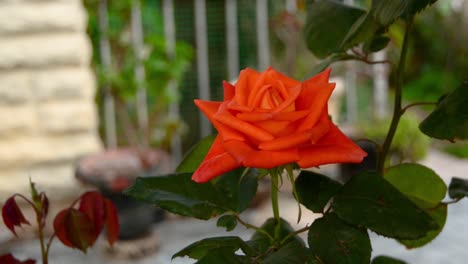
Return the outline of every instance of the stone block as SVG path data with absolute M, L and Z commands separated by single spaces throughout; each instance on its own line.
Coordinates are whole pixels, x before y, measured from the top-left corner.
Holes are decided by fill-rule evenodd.
M 101 149 L 101 144 L 97 135 L 90 133 L 84 134 L 77 134 L 57 136 L 38 136 L 18 137 L 7 139 L 0 138 L 0 176 L 4 174 L 1 170 L 17 167 L 29 168 L 31 166 L 43 163 L 74 162 L 80 157 L 84 155 L 97 152 Z
M 97 128 L 97 115 L 95 111 L 95 107 L 93 102 L 89 100 L 77 100 L 69 102 L 63 101 L 59 101 L 40 105 L 38 109 L 38 117 L 40 129 L 41 132 L 52 133 L 69 133 L 87 131 L 91 133 Z
M 77 1 L 54 1 L 44 2 L 37 1 L 9 3 L 2 3 L 0 0 L 0 35 L 23 34 L 45 32 L 64 32 L 62 31 L 70 32 L 85 31 L 86 23 L 86 14 L 84 9 Z
M 36 120 L 35 119 L 34 107 L 27 105 L 25 106 L 14 106 L 12 107 L 0 106 L 0 118 L 1 122 L 0 129 L 0 136 L 6 140 L 10 137 L 18 134 L 19 133 L 28 133 L 33 131 Z M 11 150 L 14 151 L 14 148 Z
M 88 66 L 90 62 L 91 54 L 91 49 L 90 44 L 85 34 L 63 33 L 61 34 L 43 34 L 10 38 L 12 37 L 0 37 L 0 70 L 10 70 L 16 68 L 37 68 L 67 66 L 77 65 Z
M 32 95 L 31 90 L 32 82 L 31 75 L 27 72 L 18 72 L 15 71 L 11 72 L 6 72 L 0 73 L 0 104 L 4 105 L 17 104 L 23 103 L 30 99 Z
M 93 73 L 87 68 L 82 67 L 78 68 L 73 67 L 71 68 L 65 68 L 40 71 L 35 72 L 32 76 L 32 78 L 34 85 L 33 90 L 35 95 L 35 99 L 40 102 L 55 100 L 60 100 L 64 101 L 80 99 L 86 99 L 93 101 L 95 90 L 95 81 Z

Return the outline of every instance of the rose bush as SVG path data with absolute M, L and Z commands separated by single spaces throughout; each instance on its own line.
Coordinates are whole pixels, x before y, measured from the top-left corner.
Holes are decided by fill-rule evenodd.
M 235 86 L 224 81 L 224 101 L 220 102 L 211 101 L 195 100 L 195 103 L 210 120 L 217 130 L 218 134 L 210 150 L 199 168 L 193 174 L 192 179 L 197 182 L 204 182 L 241 166 L 268 169 L 291 163 L 297 163 L 302 169 L 332 163 L 360 163 L 367 154 L 343 134 L 331 121 L 328 114 L 327 102 L 336 84 L 329 82 L 330 69 L 326 70 L 315 76 L 301 83 L 284 75 L 270 67 L 265 71 L 261 73 L 249 68 L 242 70 Z

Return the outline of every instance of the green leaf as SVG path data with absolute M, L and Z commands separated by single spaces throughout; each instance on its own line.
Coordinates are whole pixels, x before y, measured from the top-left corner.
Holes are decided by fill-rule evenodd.
M 438 229 L 430 231 L 423 237 L 419 239 L 413 240 L 400 240 L 399 242 L 405 245 L 409 249 L 420 247 L 426 245 L 439 235 L 445 225 L 447 216 L 447 204 L 442 203 L 434 208 L 427 209 L 425 210 L 435 221 L 439 226 Z
M 215 180 L 216 189 L 229 200 L 227 205 L 231 210 L 239 213 L 247 209 L 254 197 L 257 191 L 258 185 L 258 176 L 260 172 L 258 170 L 250 168 L 240 168 L 227 173 L 216 179 Z
M 222 216 L 218 219 L 217 224 L 218 227 L 222 227 L 226 228 L 226 231 L 232 231 L 237 225 L 237 220 L 235 216 L 231 215 L 225 215 L 223 216 Z
M 301 264 L 307 262 L 307 255 L 306 248 L 303 243 L 296 241 L 292 241 L 284 245 L 277 250 L 271 252 L 273 253 L 268 254 L 262 262 L 264 264 Z
M 295 232 L 288 222 L 283 219 L 281 219 L 278 229 L 275 223 L 275 218 L 268 218 L 265 222 L 261 227 L 269 236 L 262 232 L 256 231 L 253 235 L 250 241 L 247 242 L 252 248 L 258 252 L 263 253 L 267 252 L 271 247 L 275 247 L 274 242 L 275 241 L 271 241 L 270 237 L 276 237 L 277 241 L 281 241 L 289 235 Z M 299 236 L 295 235 L 296 236 L 292 236 L 283 242 L 286 244 L 291 243 L 297 243 L 295 245 L 305 247 L 304 242 Z
M 456 139 L 468 139 L 468 112 L 466 108 L 468 104 L 468 82 L 465 82 L 447 96 L 438 104 L 436 108 L 419 126 L 420 130 L 425 134 L 431 137 L 439 139 L 446 139 L 452 141 Z
M 389 25 L 402 16 L 403 13 L 407 10 L 411 0 L 373 0 L 371 6 L 370 13 L 376 20 L 380 25 L 385 26 Z
M 381 35 L 377 35 L 369 41 L 366 42 L 363 47 L 363 51 L 366 53 L 372 52 L 376 52 L 381 50 L 385 48 L 388 44 L 390 42 L 390 38 Z
M 206 220 L 230 210 L 225 206 L 228 202 L 226 198 L 218 192 L 214 185 L 210 182 L 200 184 L 191 180 L 192 173 L 179 173 L 163 176 L 142 178 L 138 178 L 132 186 L 124 193 L 136 199 L 145 201 L 156 205 L 171 212 L 178 214 Z
M 390 257 L 386 256 L 378 256 L 374 258 L 371 264 L 407 264 L 406 262 Z
M 179 257 L 187 256 L 194 259 L 201 259 L 208 255 L 210 252 L 219 251 L 223 251 L 233 253 L 240 249 L 248 256 L 252 256 L 256 253 L 248 245 L 248 244 L 238 237 L 234 236 L 227 236 L 225 237 L 216 237 L 204 239 L 191 244 L 173 255 L 172 259 Z
M 176 172 L 180 173 L 187 172 L 194 172 L 200 165 L 204 159 L 210 148 L 216 136 L 217 135 L 211 135 L 206 137 L 201 140 L 190 149 L 185 155 L 183 159 L 176 169 Z
M 341 184 L 323 175 L 309 171 L 301 171 L 295 182 L 296 189 L 299 198 L 299 202 L 312 211 L 318 213 L 322 212 L 324 208 L 332 196 L 335 195 L 341 186 Z
M 445 196 L 447 191 L 447 188 L 443 180 L 431 169 L 419 164 L 405 163 L 407 164 L 402 164 L 389 168 L 387 172 L 384 174 L 384 178 L 421 208 L 432 208 L 438 205 Z
M 406 0 L 409 2 L 407 12 L 412 15 L 413 15 L 421 11 L 427 7 L 435 3 L 438 0 Z
M 375 21 L 374 17 L 368 13 L 363 15 L 354 23 L 344 39 L 341 45 L 341 50 L 346 50 L 363 42 L 369 41 L 374 37 L 375 33 L 381 29 L 381 26 Z
M 308 48 L 316 56 L 323 59 L 332 53 L 339 51 L 342 43 L 346 35 L 358 18 L 365 14 L 364 10 L 349 6 L 337 1 L 316 1 L 308 5 L 306 22 L 304 28 L 305 39 Z
M 459 199 L 468 196 L 468 179 L 463 179 L 455 177 L 453 177 L 449 185 L 449 191 L 448 191 L 450 198 L 455 199 Z
M 332 205 L 334 212 L 343 220 L 354 225 L 367 227 L 377 233 L 389 237 L 403 239 L 417 239 L 423 237 L 430 231 L 438 228 L 437 223 L 425 212 L 412 202 L 392 185 L 376 173 L 368 172 L 355 176 L 343 186 L 335 196 Z
M 319 263 L 350 264 L 368 264 L 370 261 L 372 248 L 369 237 L 366 230 L 362 228 L 357 228 L 349 225 L 342 221 L 335 214 L 330 213 L 314 221 L 308 233 L 308 242 L 313 258 L 317 259 Z
M 323 60 L 314 66 L 310 72 L 308 72 L 307 76 L 314 76 L 328 68 L 332 63 L 339 61 L 345 60 L 349 60 L 350 58 L 351 57 L 347 54 L 343 53 L 337 53 L 339 54 L 334 54 Z
M 235 253 L 228 250 L 223 249 L 219 249 L 219 250 L 212 251 L 210 252 L 198 261 L 197 260 L 196 264 L 217 264 L 221 263 L 226 264 L 249 264 L 253 263 L 247 258 L 249 257 L 236 255 Z

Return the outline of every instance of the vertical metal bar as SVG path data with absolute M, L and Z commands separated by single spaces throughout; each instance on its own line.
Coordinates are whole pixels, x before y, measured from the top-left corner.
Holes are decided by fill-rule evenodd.
M 148 127 L 148 108 L 146 88 L 145 83 L 146 75 L 143 62 L 143 30 L 142 23 L 141 4 L 140 0 L 132 0 L 131 18 L 131 22 L 132 44 L 136 61 L 134 72 L 137 85 L 136 103 L 137 117 L 140 130 L 142 133 L 142 143 L 146 146 L 148 146 L 148 138 L 149 134 Z
M 111 87 L 108 83 L 103 84 L 104 96 L 104 100 L 103 107 L 105 127 L 105 132 L 106 148 L 115 148 L 117 145 L 116 120 L 114 99 L 113 98 L 110 91 Z M 99 39 L 100 56 L 101 62 L 105 70 L 109 71 L 111 68 L 111 50 L 109 40 L 107 36 L 108 30 L 108 13 L 107 0 L 99 0 L 98 15 L 98 24 L 100 36 Z
M 207 27 L 206 14 L 206 4 L 205 0 L 195 0 L 195 28 L 196 40 L 197 68 L 198 80 L 199 94 L 199 98 L 205 100 L 209 100 L 210 96 L 209 70 L 208 55 Z M 202 137 L 209 135 L 211 132 L 211 126 L 207 118 L 200 112 L 200 120 L 201 124 L 200 128 Z
M 267 0 L 256 0 L 256 16 L 257 38 L 258 66 L 259 70 L 263 70 L 267 68 L 270 64 L 270 51 L 269 38 L 268 15 L 268 4 Z
M 163 8 L 164 30 L 166 49 L 166 53 L 169 59 L 174 59 L 176 55 L 175 50 L 176 40 L 174 12 L 174 7 L 173 0 L 163 0 Z M 177 134 L 172 136 L 171 141 L 171 151 L 173 167 L 181 161 L 182 157 L 182 141 L 180 136 L 181 135 Z M 179 107 L 178 102 L 170 103 L 169 110 L 169 117 L 178 120 L 180 119 L 180 111 Z M 169 84 L 169 89 L 173 90 L 177 89 L 177 85 L 175 80 L 170 80 Z
M 229 81 L 236 79 L 239 73 L 239 49 L 238 30 L 237 7 L 237 0 L 225 0 L 225 6 L 226 28 L 226 35 L 227 55 L 228 63 L 227 61 L 228 71 L 228 77 Z
M 386 117 L 388 113 L 388 89 L 389 85 L 388 80 L 389 68 L 387 64 L 382 63 L 380 64 L 376 64 L 372 66 L 373 73 L 374 79 L 374 96 L 375 118 L 382 119 Z M 383 50 L 373 54 L 373 60 L 378 61 L 382 61 L 386 60 L 386 52 L 387 51 Z

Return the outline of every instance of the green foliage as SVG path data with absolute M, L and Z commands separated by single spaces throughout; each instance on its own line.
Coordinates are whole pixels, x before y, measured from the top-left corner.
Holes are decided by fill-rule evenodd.
M 468 158 L 468 143 L 460 143 L 456 142 L 459 144 L 453 144 L 447 145 L 443 147 L 443 151 L 449 154 L 458 158 Z
M 245 210 L 255 194 L 257 189 L 257 171 L 251 170 L 240 179 L 243 170 L 239 169 L 230 172 L 218 178 L 217 182 L 209 182 L 202 184 L 198 184 L 191 180 L 191 173 L 181 173 L 162 176 L 142 178 L 138 178 L 130 188 L 126 190 L 126 194 L 131 196 L 137 199 L 145 201 L 177 214 L 203 219 L 208 219 L 229 211 L 240 213 Z
M 446 139 L 454 142 L 457 139 L 468 139 L 468 111 L 466 111 L 466 107 L 468 104 L 468 82 L 465 82 L 443 99 L 439 103 L 436 108 L 419 126 L 422 132 L 427 135 L 439 139 Z
M 222 216 L 218 219 L 217 224 L 218 227 L 223 227 L 227 230 L 225 231 L 232 231 L 237 225 L 237 220 L 235 216 L 231 215 L 225 215 L 223 216 Z
M 326 176 L 316 173 L 309 171 L 301 171 L 295 182 L 296 190 L 298 195 L 299 201 L 302 204 L 307 208 L 317 213 L 321 213 L 331 197 L 335 195 L 341 186 L 341 184 L 333 180 Z
M 343 220 L 351 224 L 368 228 L 377 233 L 389 237 L 403 239 L 417 239 L 426 235 L 429 231 L 437 229 L 439 227 L 435 221 L 423 210 L 417 206 L 388 182 L 379 175 L 371 172 L 355 176 L 343 186 L 334 198 L 332 205 L 334 212 Z
M 367 264 L 370 262 L 371 254 L 371 245 L 369 237 L 365 229 L 350 226 L 341 220 L 340 220 L 334 213 L 329 213 L 314 221 L 308 233 L 308 241 L 313 258 L 317 259 L 321 263 L 352 264 Z
M 194 172 L 202 162 L 204 158 L 208 152 L 215 138 L 215 135 L 211 135 L 202 139 L 190 149 L 188 150 L 183 159 L 177 167 L 175 172 Z

